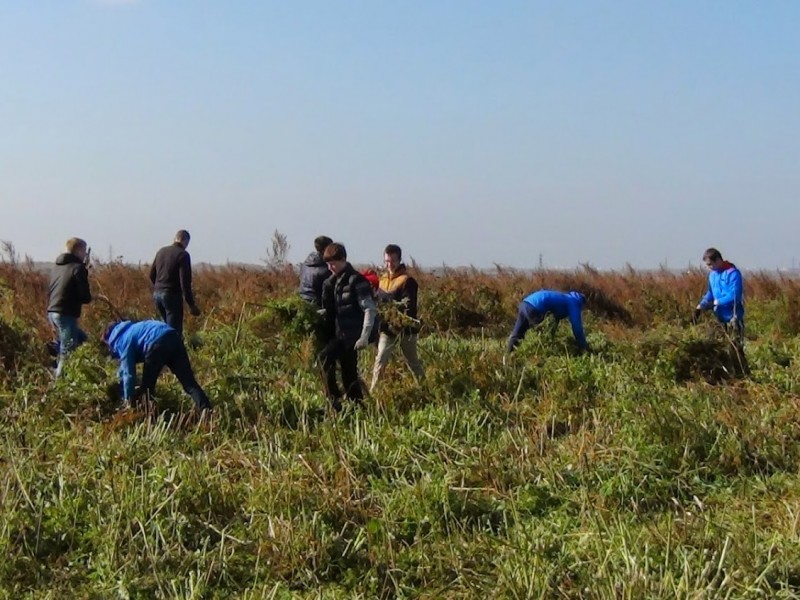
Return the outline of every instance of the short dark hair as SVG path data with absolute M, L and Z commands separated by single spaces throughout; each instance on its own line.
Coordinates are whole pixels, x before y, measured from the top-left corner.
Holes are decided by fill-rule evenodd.
M 315 238 L 314 243 L 315 250 L 320 253 L 324 251 L 333 241 L 330 237 L 322 235 Z
M 328 262 L 343 260 L 346 260 L 347 256 L 346 250 L 344 244 L 333 242 L 325 248 L 323 255 L 323 261 Z
M 402 250 L 398 245 L 394 244 L 390 244 L 385 247 L 384 252 L 386 254 L 397 256 L 398 259 L 402 259 Z
M 191 237 L 188 231 L 181 229 L 176 232 L 174 240 L 175 241 L 180 243 L 184 243 L 190 241 Z
M 718 249 L 712 247 L 706 250 L 703 255 L 703 261 L 709 260 L 713 262 L 722 259 L 722 256 Z

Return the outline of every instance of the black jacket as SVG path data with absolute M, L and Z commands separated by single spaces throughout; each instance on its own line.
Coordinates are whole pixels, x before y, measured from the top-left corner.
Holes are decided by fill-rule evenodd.
M 360 305 L 360 300 L 372 299 L 372 289 L 366 278 L 355 270 L 349 262 L 346 267 L 339 275 L 332 275 L 324 281 L 322 297 L 323 307 L 326 311 L 326 321 L 330 329 L 335 336 L 345 342 L 348 347 L 352 347 L 361 335 L 364 321 L 364 311 Z
M 163 247 L 157 253 L 150 268 L 150 279 L 153 284 L 153 292 L 162 291 L 171 293 L 182 294 L 189 306 L 194 306 L 195 302 L 192 287 L 192 272 L 190 254 L 177 242 L 169 246 Z
M 79 258 L 69 252 L 59 256 L 56 260 L 50 275 L 48 302 L 47 311 L 77 318 L 81 316 L 82 305 L 90 303 L 92 299 L 89 285 L 87 268 Z
M 327 265 L 319 252 L 312 252 L 300 266 L 300 279 L 299 294 L 304 300 L 315 303 L 320 306 L 322 305 L 322 288 L 325 281 L 330 275 Z

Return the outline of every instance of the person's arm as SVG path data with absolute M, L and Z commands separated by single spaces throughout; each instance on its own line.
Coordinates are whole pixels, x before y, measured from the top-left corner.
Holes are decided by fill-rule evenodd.
M 359 306 L 363 310 L 364 314 L 361 334 L 355 345 L 355 349 L 361 349 L 368 346 L 371 332 L 377 316 L 377 308 L 373 299 L 371 287 L 367 281 L 365 280 L 356 284 L 355 291 L 357 295 Z
M 77 272 L 76 276 L 78 292 L 81 304 L 89 304 L 92 300 L 88 275 L 88 271 L 85 266 L 81 265 Z
M 184 252 L 179 265 L 179 276 L 183 295 L 187 304 L 190 308 L 194 308 L 196 306 L 192 286 L 192 272 L 190 255 L 188 253 Z
M 408 316 L 414 319 L 417 319 L 418 311 L 418 285 L 415 279 L 411 278 L 408 278 L 404 286 L 402 297 L 406 305 L 405 311 Z
M 131 400 L 134 398 L 136 382 L 136 356 L 133 344 L 129 344 L 119 351 L 120 360 L 119 373 L 121 381 L 123 393 L 124 400 Z
M 588 348 L 582 323 L 581 310 L 579 306 L 571 306 L 569 312 L 568 316 L 572 329 L 573 335 L 581 348 L 584 349 Z
M 149 273 L 149 278 L 151 282 L 151 284 L 155 284 L 156 280 L 157 271 L 156 268 L 156 263 L 155 259 L 154 259 L 151 265 Z
M 708 286 L 707 290 L 705 294 L 701 299 L 696 308 L 700 310 L 707 310 L 713 306 L 714 297 L 712 292 L 709 278 Z

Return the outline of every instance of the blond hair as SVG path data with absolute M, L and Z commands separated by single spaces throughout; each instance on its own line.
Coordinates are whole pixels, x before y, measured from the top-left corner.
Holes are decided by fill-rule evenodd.
M 87 241 L 77 237 L 73 237 L 68 239 L 66 243 L 66 252 L 74 254 L 76 250 L 83 249 L 87 249 Z

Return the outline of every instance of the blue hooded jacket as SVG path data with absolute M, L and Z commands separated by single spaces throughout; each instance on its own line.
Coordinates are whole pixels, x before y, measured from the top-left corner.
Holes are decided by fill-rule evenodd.
M 531 305 L 538 312 L 544 314 L 548 313 L 553 314 L 557 321 L 568 318 L 571 325 L 573 334 L 581 348 L 588 348 L 582 324 L 581 313 L 585 300 L 583 294 L 573 291 L 566 293 L 550 290 L 539 290 L 524 298 L 523 301 Z
M 137 322 L 127 321 L 122 321 L 113 326 L 111 330 L 106 334 L 106 342 L 111 350 L 112 356 L 120 360 L 119 373 L 123 388 L 123 397 L 127 400 L 133 399 L 136 382 L 136 364 L 144 361 L 145 354 L 157 341 L 170 332 L 175 333 L 175 329 L 163 322 L 151 320 Z
M 741 273 L 733 263 L 725 262 L 721 271 L 714 270 L 710 271 L 708 277 L 708 290 L 699 303 L 699 307 L 703 309 L 713 308 L 717 319 L 724 324 L 734 320 L 743 321 L 744 316 L 743 293 L 743 281 Z

